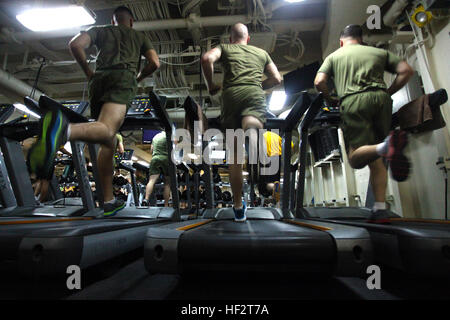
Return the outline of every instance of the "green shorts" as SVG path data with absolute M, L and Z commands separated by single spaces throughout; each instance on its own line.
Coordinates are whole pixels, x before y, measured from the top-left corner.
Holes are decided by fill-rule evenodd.
M 259 86 L 234 86 L 224 89 L 222 96 L 221 124 L 223 129 L 237 129 L 242 127 L 242 118 L 246 116 L 253 116 L 260 120 L 264 125 L 266 117 L 266 99 L 264 91 Z
M 355 149 L 365 145 L 372 145 L 380 143 L 384 140 L 389 133 L 392 119 L 392 108 L 393 102 L 389 94 L 382 90 L 376 90 L 374 91 L 368 91 L 351 95 L 344 98 L 341 103 L 341 125 L 343 132 L 347 150 L 348 151 L 350 147 Z
M 89 95 L 91 112 L 91 117 L 94 119 L 98 119 L 102 105 L 107 102 L 111 102 L 121 104 L 125 104 L 129 108 L 131 100 L 135 98 L 137 90 L 137 84 L 136 77 L 134 72 L 126 69 L 113 69 L 111 70 L 106 70 L 96 71 L 96 72 L 89 82 L 89 87 L 88 91 Z
M 149 169 L 149 174 L 152 175 L 156 175 L 163 174 L 166 178 L 168 175 L 168 163 L 169 161 L 167 156 L 159 156 L 157 155 L 152 158 Z

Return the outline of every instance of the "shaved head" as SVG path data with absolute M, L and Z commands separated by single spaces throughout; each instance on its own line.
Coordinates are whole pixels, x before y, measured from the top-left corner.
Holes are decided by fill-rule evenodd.
M 113 13 L 113 22 L 115 19 L 116 24 L 123 24 L 127 25 L 131 27 L 134 19 L 132 13 L 130 9 L 124 6 L 119 6 L 121 7 L 116 8 Z
M 248 36 L 248 30 L 246 26 L 244 24 L 240 23 L 236 23 L 236 24 L 232 26 L 231 31 L 231 35 L 230 39 L 231 43 L 234 43 L 243 41 L 247 41 L 249 37 Z

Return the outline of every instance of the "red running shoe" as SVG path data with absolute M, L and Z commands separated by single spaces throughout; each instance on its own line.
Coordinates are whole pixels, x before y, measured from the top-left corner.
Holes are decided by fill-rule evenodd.
M 388 151 L 385 157 L 387 160 L 391 169 L 392 175 L 394 179 L 399 182 L 405 181 L 409 175 L 411 165 L 408 159 L 403 152 L 408 142 L 407 132 L 399 130 L 395 130 L 390 133 L 390 137 L 389 142 Z

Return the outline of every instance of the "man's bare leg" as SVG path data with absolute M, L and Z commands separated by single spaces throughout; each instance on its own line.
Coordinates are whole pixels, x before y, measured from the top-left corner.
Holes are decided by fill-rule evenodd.
M 377 152 L 377 145 L 365 145 L 367 146 L 362 146 L 356 149 L 350 148 L 348 155 L 349 162 L 353 169 L 361 169 L 373 162 L 377 160 L 381 156 Z
M 237 151 L 242 152 L 242 150 L 237 150 L 241 147 L 238 148 L 236 139 L 235 138 L 234 148 L 235 146 L 234 159 L 234 163 L 229 165 L 230 182 L 233 195 L 234 207 L 236 209 L 242 208 L 242 202 L 241 198 L 243 181 L 242 172 L 242 164 L 237 164 Z M 241 124 L 244 131 L 251 129 L 263 129 L 263 124 L 255 117 L 251 116 L 243 117 Z M 256 155 L 257 140 L 257 136 L 258 132 L 256 131 L 251 134 L 249 144 L 250 148 L 254 148 L 253 153 L 254 151 Z
M 155 184 L 159 177 L 159 175 L 152 175 L 149 177 L 149 181 L 146 186 L 146 190 L 145 197 L 144 199 L 148 202 L 153 191 L 154 187 Z
M 383 162 L 382 158 L 378 158 L 377 160 L 369 164 L 370 172 L 370 181 L 374 194 L 375 198 L 375 202 L 381 203 L 385 203 L 386 198 L 387 180 L 387 170 Z
M 171 192 L 170 187 L 170 181 L 168 177 L 164 177 L 164 188 L 163 192 L 164 202 L 164 206 L 167 207 L 169 206 L 169 201 Z
M 73 141 L 77 140 L 94 143 L 98 143 L 101 145 L 98 156 L 98 164 L 100 179 L 104 194 L 104 201 L 107 202 L 114 199 L 112 183 L 114 167 L 113 158 L 115 150 L 115 146 L 116 134 L 120 128 L 124 120 L 126 113 L 126 105 L 108 102 L 106 102 L 102 107 L 98 120 L 95 122 L 88 123 L 70 124 L 69 129 L 69 141 Z

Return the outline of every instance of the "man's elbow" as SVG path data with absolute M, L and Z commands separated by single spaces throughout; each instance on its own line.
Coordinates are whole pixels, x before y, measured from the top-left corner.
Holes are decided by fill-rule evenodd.
M 324 83 L 323 79 L 315 79 L 314 84 L 314 85 L 317 90 L 321 92 L 321 88 L 322 88 L 325 82 Z
M 159 69 L 161 64 L 160 63 L 159 59 L 153 59 L 153 60 L 152 62 L 155 67 L 155 69 Z
M 414 75 L 415 71 L 408 63 L 407 71 L 407 75 L 409 79 L 410 78 Z
M 280 85 L 282 82 L 282 78 L 280 74 L 279 74 L 275 76 L 274 79 L 274 84 L 276 85 Z
M 81 50 L 79 49 L 83 49 L 83 48 L 78 41 L 75 40 L 77 39 L 72 39 L 69 43 L 69 48 L 71 52 L 75 52 Z
M 201 58 L 201 62 L 202 66 L 204 66 L 210 64 L 210 62 L 211 58 L 209 54 L 204 54 Z

